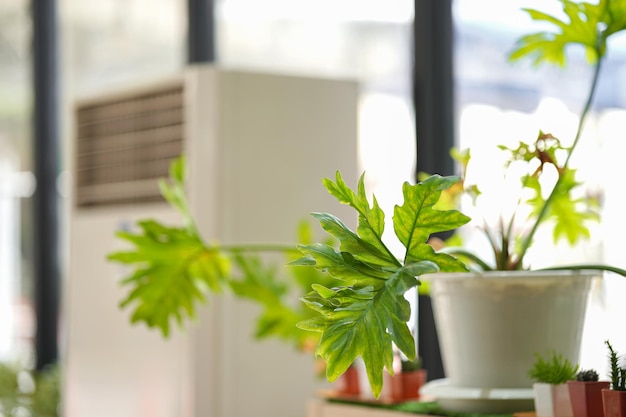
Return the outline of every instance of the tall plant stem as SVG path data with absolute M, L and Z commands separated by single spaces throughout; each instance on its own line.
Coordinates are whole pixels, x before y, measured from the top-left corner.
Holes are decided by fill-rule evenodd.
M 597 87 L 602 61 L 602 56 L 598 48 L 597 53 L 598 59 L 596 63 L 590 88 L 585 105 L 581 114 L 575 137 L 562 167 L 564 171 L 567 168 L 573 153 L 581 137 L 584 125 L 590 110 Z M 522 243 L 521 249 L 519 255 L 520 256 L 518 264 L 516 266 L 518 270 L 523 267 L 523 260 L 527 251 L 531 244 L 540 223 L 544 220 L 550 206 L 555 197 L 563 178 L 563 175 L 559 175 L 551 192 L 539 212 L 531 230 Z

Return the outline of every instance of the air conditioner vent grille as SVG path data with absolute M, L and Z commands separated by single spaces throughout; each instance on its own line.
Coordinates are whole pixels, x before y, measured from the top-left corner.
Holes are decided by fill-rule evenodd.
M 167 176 L 170 161 L 182 152 L 184 126 L 183 83 L 176 83 L 135 94 L 89 102 L 79 105 L 76 112 L 77 134 L 76 165 L 77 193 L 76 202 L 79 207 L 150 202 L 161 200 L 157 179 Z

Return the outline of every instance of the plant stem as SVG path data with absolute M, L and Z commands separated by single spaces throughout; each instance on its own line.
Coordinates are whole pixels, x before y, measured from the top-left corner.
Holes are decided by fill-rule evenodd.
M 585 105 L 581 114 L 576 134 L 572 145 L 569 149 L 568 154 L 562 167 L 564 171 L 568 167 L 572 154 L 578 143 L 582 134 L 583 127 L 589 113 L 596 90 L 602 63 L 602 56 L 599 47 L 596 51 L 598 56 L 597 61 L 594 67 L 594 71 L 589 93 Z M 532 243 L 533 238 L 538 228 L 539 224 L 543 222 L 550 206 L 556 195 L 563 178 L 563 175 L 560 174 L 557 179 L 552 190 L 538 214 L 531 230 L 522 243 L 518 262 L 515 269 L 521 269 L 523 266 L 523 260 L 528 249 Z
M 290 252 L 299 253 L 296 245 L 291 244 L 269 243 L 261 243 L 257 244 L 248 244 L 226 245 L 220 245 L 219 249 L 223 251 L 234 252 Z

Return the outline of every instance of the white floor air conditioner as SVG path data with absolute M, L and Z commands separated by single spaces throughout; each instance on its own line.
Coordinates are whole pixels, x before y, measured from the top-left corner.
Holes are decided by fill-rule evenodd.
M 182 151 L 186 152 L 190 173 L 189 190 L 191 203 L 203 235 L 224 242 L 294 242 L 296 224 L 312 211 L 332 211 L 347 219 L 352 215 L 325 192 L 320 180 L 341 170 L 348 183 L 355 184 L 357 173 L 357 110 L 358 88 L 354 81 L 235 71 L 202 65 L 188 68 L 180 77 L 147 86 L 80 100 L 75 109 L 76 132 L 74 177 L 76 183 L 71 214 L 70 266 L 64 294 L 64 358 L 63 416 L 68 417 L 291 417 L 304 416 L 307 401 L 323 383 L 314 374 L 313 359 L 275 341 L 254 342 L 252 335 L 256 306 L 227 297 L 211 297 L 198 322 L 186 332 L 177 332 L 171 340 L 164 341 L 158 332 L 129 324 L 128 313 L 116 307 L 123 294 L 117 282 L 125 271 L 119 265 L 106 262 L 105 255 L 124 246 L 113 233 L 140 218 L 152 217 L 175 224 L 178 216 L 159 198 L 156 179 L 167 175 L 168 162 Z

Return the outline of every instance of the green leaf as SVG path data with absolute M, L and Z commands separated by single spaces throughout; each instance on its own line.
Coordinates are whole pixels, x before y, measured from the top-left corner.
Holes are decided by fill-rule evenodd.
M 205 293 L 209 290 L 217 293 L 222 292 L 227 276 L 230 272 L 230 260 L 220 252 L 218 247 L 205 245 L 198 233 L 189 211 L 184 187 L 185 173 L 184 156 L 173 160 L 170 166 L 170 177 L 168 181 L 162 180 L 160 184 L 163 197 L 184 216 L 185 227 L 170 227 L 152 219 L 140 220 L 137 224 L 139 230 L 117 232 L 117 237 L 127 242 L 130 248 L 109 253 L 107 259 L 130 267 L 127 276 L 120 281 L 121 285 L 128 288 L 128 294 L 120 303 L 120 308 L 131 308 L 131 319 L 133 323 L 142 322 L 151 327 L 158 328 L 165 337 L 169 336 L 172 321 L 181 325 L 186 318 L 194 318 L 196 313 L 196 304 L 205 301 Z
M 395 207 L 393 220 L 395 233 L 406 249 L 405 263 L 409 263 L 424 260 L 430 260 L 436 263 L 442 271 L 463 271 L 467 270 L 464 264 L 450 255 L 436 252 L 427 242 L 431 234 L 455 229 L 467 223 L 471 219 L 456 210 L 436 210 L 432 208 L 439 201 L 442 191 L 451 187 L 459 181 L 459 177 L 444 177 L 433 175 L 424 181 L 413 185 L 407 183 L 403 184 L 404 205 Z
M 240 297 L 254 302 L 262 309 L 256 321 L 255 338 L 260 339 L 276 337 L 293 344 L 297 349 L 309 351 L 319 342 L 319 334 L 304 330 L 298 327 L 298 323 L 312 318 L 317 314 L 297 299 L 307 292 L 316 281 L 322 285 L 337 285 L 338 281 L 312 268 L 301 268 L 291 267 L 279 270 L 287 274 L 281 274 L 274 266 L 266 266 L 262 261 L 261 257 L 242 253 L 235 253 L 234 259 L 235 273 L 229 284 L 234 293 Z M 303 242 L 312 240 L 310 224 L 301 223 L 298 232 L 299 240 Z M 296 257 L 295 251 L 286 251 L 285 258 L 289 261 Z
M 541 32 L 524 36 L 519 39 L 515 50 L 509 56 L 509 60 L 514 61 L 526 57 L 532 58 L 535 66 L 544 62 L 564 66 L 566 62 L 566 48 L 571 45 L 578 45 L 584 48 L 589 62 L 594 63 L 605 54 L 607 38 L 613 34 L 626 29 L 626 6 L 623 0 L 601 0 L 596 4 L 566 0 L 561 0 L 567 20 L 563 20 L 534 9 L 524 9 L 533 20 L 546 22 L 554 25 L 554 32 Z
M 189 209 L 185 188 L 186 170 L 185 159 L 184 154 L 170 162 L 169 179 L 160 179 L 158 183 L 161 194 L 169 204 L 177 210 L 183 217 L 183 222 L 186 228 L 190 229 L 190 232 L 196 232 L 195 227 L 195 223 Z
M 580 182 L 576 181 L 574 170 L 568 169 L 561 173 L 562 179 L 558 185 L 547 215 L 555 221 L 555 225 L 553 235 L 555 241 L 564 238 L 572 245 L 584 238 L 590 238 L 590 232 L 587 226 L 587 222 L 591 220 L 599 220 L 599 213 L 590 209 L 595 206 L 596 201 L 589 197 L 585 197 L 577 199 L 573 199 L 573 190 L 580 186 Z
M 107 259 L 134 267 L 127 277 L 121 281 L 121 285 L 129 287 L 129 293 L 120 303 L 121 308 L 132 307 L 132 322 L 143 322 L 149 326 L 159 328 L 164 336 L 168 336 L 170 331 L 170 322 L 173 320 L 180 324 L 184 317 L 195 318 L 195 303 L 205 301 L 205 294 L 207 287 L 216 292 L 220 292 L 229 269 L 229 261 L 213 248 L 207 248 L 199 238 L 184 228 L 166 227 L 154 221 L 139 222 L 141 229 L 138 233 L 123 232 L 117 235 L 135 245 L 131 249 L 111 253 Z
M 172 180 L 173 181 L 179 184 L 184 184 L 186 177 L 186 164 L 185 157 L 186 156 L 182 155 L 176 159 L 170 164 L 169 175 Z
M 418 284 L 415 278 L 400 267 L 377 291 L 372 287 L 362 287 L 356 286 L 331 289 L 316 286 L 313 292 L 303 298 L 309 306 L 324 316 L 298 324 L 301 328 L 323 332 L 316 353 L 327 362 L 327 376 L 330 381 L 334 381 L 347 369 L 359 355 L 363 358 L 374 395 L 378 396 L 382 390 L 383 367 L 387 367 L 392 373 L 393 343 L 411 359 L 415 359 L 415 345 L 413 337 L 406 323 L 410 317 L 410 305 L 404 297 L 405 292 Z M 409 269 L 413 272 L 433 272 L 437 270 L 435 264 L 425 262 L 420 265 L 412 265 Z
M 359 178 L 357 194 L 347 186 L 339 172 L 336 172 L 336 182 L 324 178 L 323 182 L 330 194 L 336 197 L 341 203 L 350 205 L 358 212 L 358 218 L 357 235 L 348 230 L 340 221 L 333 216 L 320 213 L 315 214 L 324 229 L 337 238 L 341 243 L 341 251 L 349 252 L 362 261 L 383 265 L 399 266 L 399 263 L 396 258 L 385 245 L 382 240 L 385 224 L 385 217 L 383 212 L 380 208 L 374 196 L 371 208 L 367 199 L 364 183 L 364 174 Z
M 575 177 L 575 170 L 567 168 L 560 171 L 561 179 L 558 183 L 546 215 L 546 219 L 550 219 L 554 224 L 553 233 L 554 242 L 564 239 L 572 246 L 581 240 L 590 237 L 590 232 L 587 225 L 589 221 L 595 221 L 599 220 L 599 214 L 595 209 L 597 205 L 597 201 L 590 197 L 574 198 L 575 191 L 581 184 Z M 538 176 L 522 178 L 523 185 L 534 193 L 526 202 L 533 208 L 532 214 L 536 216 L 545 203 L 542 193 L 542 188 Z
M 453 210 L 446 211 L 433 209 L 443 191 L 457 182 L 459 178 L 434 176 L 415 186 L 404 185 L 404 204 L 397 208 L 393 219 L 395 232 L 408 250 L 403 262 L 393 255 L 382 240 L 385 215 L 372 196 L 372 207 L 367 201 L 363 175 L 359 180 L 357 193 L 351 190 L 337 172 L 336 182 L 325 180 L 326 189 L 341 202 L 356 209 L 359 219 L 356 233 L 334 216 L 326 213 L 313 213 L 323 228 L 340 242 L 339 250 L 323 242 L 298 246 L 305 258 L 292 262 L 293 265 L 310 265 L 313 260 L 316 269 L 326 272 L 343 283 L 337 286 L 313 285 L 313 290 L 302 298 L 303 302 L 320 315 L 299 323 L 299 328 L 322 333 L 315 353 L 327 362 L 327 378 L 332 382 L 342 374 L 358 356 L 362 357 L 373 392 L 378 397 L 382 387 L 383 367 L 392 371 L 394 345 L 412 360 L 416 356 L 414 339 L 407 325 L 410 315 L 410 307 L 404 293 L 420 284 L 416 276 L 440 270 L 465 270 L 464 265 L 448 254 L 436 254 L 426 242 L 430 234 L 455 228 L 467 222 L 468 218 Z
M 358 260 L 351 254 L 346 252 L 338 252 L 333 247 L 320 243 L 309 245 L 301 245 L 297 248 L 310 260 L 314 260 L 316 268 L 321 271 L 325 271 L 335 278 L 344 281 L 348 285 L 357 280 L 362 281 L 368 279 L 369 285 L 374 285 L 377 280 L 385 280 L 392 274 L 378 265 L 369 264 Z

